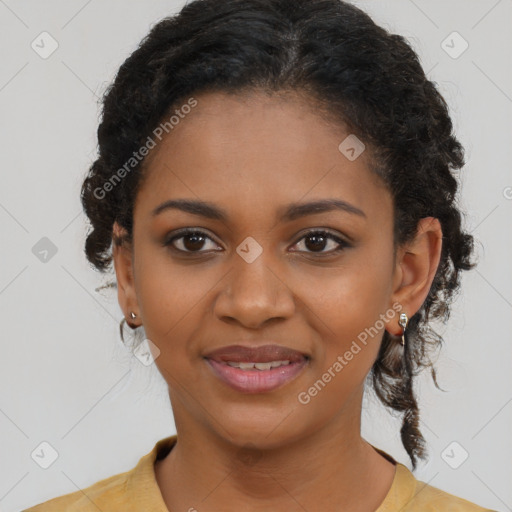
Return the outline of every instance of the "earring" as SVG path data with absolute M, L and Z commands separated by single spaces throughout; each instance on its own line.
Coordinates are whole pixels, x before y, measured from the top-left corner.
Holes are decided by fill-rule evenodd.
M 408 322 L 409 319 L 405 313 L 401 313 L 399 319 L 398 323 L 403 329 L 401 343 L 402 346 L 405 346 L 405 333 Z
M 137 328 L 137 326 L 136 325 L 132 323 L 127 321 L 126 323 L 133 329 Z M 133 321 L 137 316 L 134 312 L 130 312 L 130 317 Z

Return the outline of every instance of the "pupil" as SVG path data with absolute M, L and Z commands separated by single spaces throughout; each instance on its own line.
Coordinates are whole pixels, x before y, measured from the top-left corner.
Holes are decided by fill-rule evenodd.
M 326 239 L 323 235 L 310 235 L 306 237 L 306 246 L 309 250 L 320 249 L 320 250 L 324 248 L 325 243 Z M 314 241 L 312 244 L 308 243 L 308 240 L 312 240 Z
M 201 249 L 203 244 L 204 244 L 204 238 L 201 234 L 193 233 L 194 234 L 189 234 L 184 237 L 184 245 L 187 250 L 192 250 L 190 251 Z M 192 242 L 187 244 L 187 240 Z

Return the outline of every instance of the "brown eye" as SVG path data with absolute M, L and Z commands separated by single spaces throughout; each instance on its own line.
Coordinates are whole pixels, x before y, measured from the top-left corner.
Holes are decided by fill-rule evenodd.
M 198 230 L 192 230 L 189 229 L 181 231 L 165 241 L 163 246 L 172 246 L 173 249 L 183 252 L 198 253 L 206 252 L 211 248 L 206 247 L 208 241 L 213 242 L 211 238 L 203 232 Z M 213 247 L 217 247 L 215 243 Z
M 324 254 L 330 254 L 338 252 L 350 246 L 347 242 L 335 235 L 326 231 L 316 230 L 318 231 L 311 231 L 305 234 L 296 244 L 297 245 L 304 240 L 304 246 L 307 250 L 298 252 L 306 252 Z M 331 250 L 324 251 L 327 248 Z

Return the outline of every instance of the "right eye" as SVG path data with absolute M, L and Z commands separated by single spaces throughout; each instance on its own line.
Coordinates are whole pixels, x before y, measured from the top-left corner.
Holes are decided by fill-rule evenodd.
M 170 246 L 173 250 L 185 253 L 198 253 L 211 252 L 201 250 L 206 242 L 208 240 L 215 244 L 212 238 L 208 236 L 205 232 L 198 229 L 187 228 L 180 230 L 180 231 L 164 241 L 164 246 Z M 218 249 L 213 249 L 211 250 L 218 251 Z

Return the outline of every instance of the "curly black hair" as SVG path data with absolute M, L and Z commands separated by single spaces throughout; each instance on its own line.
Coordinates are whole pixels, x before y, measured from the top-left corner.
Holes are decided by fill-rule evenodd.
M 413 239 L 420 219 L 431 216 L 440 220 L 443 234 L 441 259 L 428 296 L 419 311 L 411 317 L 407 329 L 408 342 L 403 352 L 397 350 L 396 338 L 385 331 L 378 356 L 368 376 L 378 397 L 386 406 L 402 415 L 401 439 L 415 469 L 417 458 L 426 459 L 425 441 L 419 428 L 419 411 L 412 380 L 423 368 L 430 367 L 433 380 L 438 387 L 430 351 L 439 348 L 444 339 L 429 326 L 432 319 L 448 320 L 451 302 L 460 286 L 460 271 L 472 269 L 473 237 L 461 228 L 462 213 L 456 203 L 458 183 L 452 171 L 464 167 L 464 149 L 454 135 L 447 104 L 432 81 L 428 80 L 416 54 L 406 39 L 379 26 L 363 11 L 343 0 L 195 0 L 186 4 L 178 14 L 163 19 L 154 25 L 137 48 L 123 63 L 103 96 L 102 116 L 97 133 L 99 154 L 89 170 L 81 189 L 82 206 L 92 225 L 85 242 L 85 255 L 96 269 L 105 273 L 112 264 L 111 244 L 132 243 L 134 201 L 143 178 L 146 159 L 130 164 L 133 168 L 126 172 L 126 164 L 158 125 L 193 94 L 218 91 L 235 94 L 254 91 L 273 93 L 291 91 L 306 96 L 324 118 L 349 128 L 364 143 L 371 158 L 371 170 L 383 179 L 393 198 L 395 248 Z M 126 236 L 118 239 L 111 231 L 116 220 L 126 231 Z

